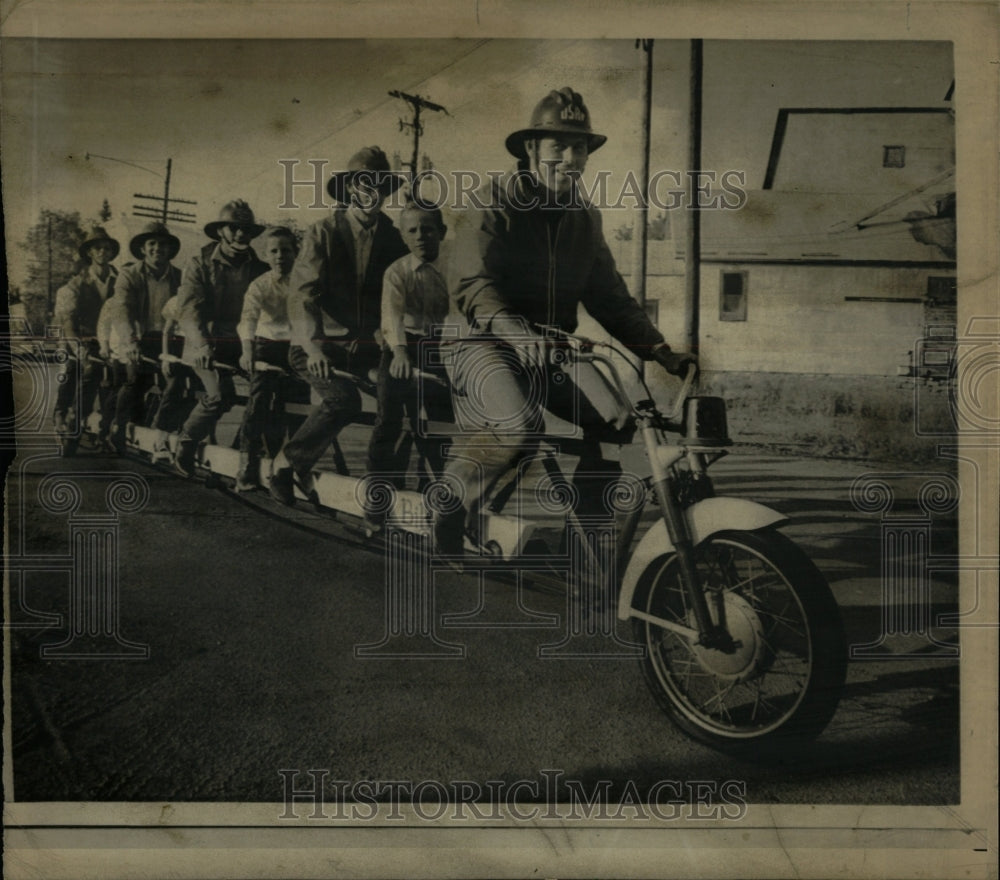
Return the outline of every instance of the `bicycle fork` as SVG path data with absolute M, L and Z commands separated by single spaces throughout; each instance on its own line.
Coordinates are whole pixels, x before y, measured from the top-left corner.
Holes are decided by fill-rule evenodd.
M 726 626 L 724 603 L 719 602 L 717 606 L 719 622 L 715 623 L 712 619 L 705 592 L 701 588 L 694 557 L 694 545 L 684 513 L 677 501 L 676 480 L 670 468 L 685 452 L 681 447 L 665 447 L 660 444 L 654 427 L 647 423 L 641 427 L 652 471 L 652 480 L 668 535 L 675 549 L 681 582 L 690 608 L 694 614 L 699 636 L 696 644 L 728 653 L 734 652 L 740 645 L 733 639 Z

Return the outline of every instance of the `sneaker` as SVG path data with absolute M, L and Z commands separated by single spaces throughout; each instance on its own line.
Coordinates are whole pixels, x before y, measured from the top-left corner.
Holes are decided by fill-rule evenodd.
M 292 467 L 285 467 L 277 470 L 273 473 L 268 486 L 271 497 L 276 501 L 287 506 L 295 505 L 294 480 Z
M 176 452 L 173 461 L 173 468 L 176 473 L 186 479 L 193 477 L 195 473 L 195 453 L 196 443 L 192 440 L 180 440 L 177 445 Z
M 246 453 L 241 453 L 239 467 L 235 479 L 234 487 L 236 492 L 240 493 L 250 491 L 259 487 L 259 484 L 256 477 L 256 473 L 259 469 L 259 464 L 257 459 L 250 456 Z
M 363 523 L 366 537 L 373 538 L 377 536 L 383 532 L 385 528 L 385 516 L 372 513 L 365 513 Z

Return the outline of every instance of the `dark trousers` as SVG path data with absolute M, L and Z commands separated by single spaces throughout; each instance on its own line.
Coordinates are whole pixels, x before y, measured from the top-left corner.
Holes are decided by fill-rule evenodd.
M 144 413 L 143 401 L 146 395 L 154 385 L 160 372 L 158 364 L 139 360 L 138 362 L 114 363 L 115 383 L 117 389 L 114 420 L 114 430 L 119 436 L 123 436 L 128 422 L 143 425 L 151 421 L 155 413 Z M 143 336 L 138 343 L 140 355 L 144 358 L 156 360 L 161 353 L 162 333 L 152 332 Z
M 265 447 L 270 456 L 276 455 L 282 441 L 285 429 L 285 398 L 284 387 L 288 380 L 283 373 L 264 370 L 254 370 L 251 375 L 248 399 L 240 429 L 240 451 L 250 456 L 260 456 Z M 290 370 L 289 359 L 290 342 L 257 337 L 253 344 L 254 361 L 261 361 L 284 370 Z
M 152 424 L 153 429 L 169 432 L 179 431 L 195 404 L 194 393 L 204 390 L 193 369 L 185 364 L 175 362 L 170 365 L 169 375 L 166 379 Z
M 210 434 L 221 417 L 232 408 L 235 402 L 235 388 L 233 380 L 233 370 L 221 368 L 206 369 L 191 367 L 204 389 L 204 394 L 185 421 L 180 433 L 179 440 L 199 442 Z M 236 367 L 243 352 L 238 336 L 214 338 L 214 361 Z
M 408 337 L 407 348 L 413 366 L 441 378 L 443 385 L 416 377 L 401 379 L 393 378 L 389 372 L 394 353 L 388 348 L 383 349 L 378 370 L 377 390 L 377 416 L 368 447 L 367 468 L 369 473 L 393 473 L 398 488 L 402 488 L 402 476 L 408 470 L 411 447 L 415 445 L 431 472 L 430 477 L 440 476 L 444 467 L 444 450 L 451 437 L 430 435 L 426 420 L 453 421 L 450 392 L 445 371 L 439 357 L 437 339 Z
M 306 419 L 285 445 L 283 452 L 291 467 L 298 473 L 307 473 L 312 469 L 343 427 L 355 420 L 362 410 L 361 398 L 356 383 L 349 378 L 337 376 L 322 378 L 310 374 L 307 368 L 308 356 L 300 346 L 292 345 L 289 355 L 290 365 L 297 376 L 307 382 L 320 398 L 320 403 L 312 407 Z M 348 344 L 329 342 L 323 343 L 323 353 L 334 368 L 364 377 L 369 369 L 377 365 L 380 352 L 373 342 Z
M 85 425 L 87 418 L 93 410 L 99 395 L 107 387 L 106 368 L 102 363 L 92 360 L 98 356 L 99 348 L 96 342 L 81 342 L 78 348 L 74 345 L 74 355 L 78 350 L 80 358 L 70 357 L 63 366 L 59 376 L 54 411 L 54 415 L 67 420 L 67 425 L 71 433 L 75 432 L 79 426 Z

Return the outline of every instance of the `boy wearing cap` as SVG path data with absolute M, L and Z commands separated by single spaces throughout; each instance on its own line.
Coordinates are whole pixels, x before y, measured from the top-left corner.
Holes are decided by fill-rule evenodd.
M 401 474 L 407 471 L 411 438 L 434 476 L 440 476 L 444 465 L 444 439 L 428 437 L 419 419 L 422 402 L 441 419 L 451 420 L 450 396 L 445 372 L 437 353 L 440 331 L 449 310 L 449 297 L 441 251 L 441 243 L 447 231 L 440 209 L 427 209 L 411 201 L 400 214 L 399 228 L 410 253 L 393 263 L 384 273 L 381 310 L 382 355 L 378 370 L 377 417 L 368 448 L 368 474 L 389 473 Z M 417 382 L 416 369 L 436 374 L 441 383 Z M 366 517 L 369 527 L 376 528 L 382 525 L 379 517 L 370 513 Z
M 212 240 L 186 267 L 178 294 L 178 309 L 185 339 L 184 360 L 191 365 L 206 391 L 185 422 L 180 432 L 174 462 L 175 471 L 185 478 L 193 475 L 197 444 L 209 435 L 222 415 L 232 407 L 236 395 L 231 370 L 212 368 L 216 362 L 236 367 L 242 352 L 237 330 L 241 316 L 244 296 L 250 283 L 271 268 L 259 259 L 249 243 L 266 228 L 257 223 L 249 206 L 244 200 L 235 200 L 222 207 L 219 219 L 206 225 L 203 231 Z
M 68 356 L 60 378 L 53 415 L 56 432 L 66 435 L 62 445 L 64 455 L 75 454 L 78 441 L 73 435 L 92 410 L 102 382 L 103 369 L 94 360 L 101 352 L 97 338 L 98 322 L 103 305 L 113 294 L 118 273 L 112 262 L 121 250 L 118 241 L 110 237 L 102 227 L 95 227 L 80 246 L 78 252 L 84 264 L 83 269 L 56 292 L 53 320 L 60 329 Z M 69 346 L 69 339 L 79 340 L 79 346 Z
M 307 492 L 311 489 L 311 470 L 341 429 L 361 412 L 361 398 L 353 380 L 331 374 L 331 370 L 350 371 L 362 377 L 379 363 L 380 349 L 375 337 L 381 318 L 380 302 L 384 269 L 408 252 L 396 228 L 382 212 L 383 201 L 402 184 L 400 177 L 392 173 L 386 155 L 379 147 L 368 147 L 353 155 L 346 171 L 335 173 L 328 183 L 328 192 L 342 206 L 307 230 L 291 274 L 288 304 L 293 333 L 289 361 L 296 373 L 308 382 L 320 399 L 277 458 L 270 488 L 273 498 L 287 505 L 294 504 L 294 486 L 296 482 Z
M 580 305 L 612 335 L 644 360 L 654 359 L 671 373 L 682 374 L 694 357 L 674 353 L 625 286 L 603 235 L 600 212 L 586 201 L 576 185 L 590 155 L 604 144 L 607 138 L 591 130 L 589 113 L 580 95 L 567 88 L 550 92 L 535 108 L 529 125 L 506 138 L 506 148 L 519 161 L 516 173 L 492 182 L 480 196 L 486 208 L 463 236 L 455 262 L 456 304 L 471 326 L 470 338 L 457 347 L 454 378 L 457 390 L 474 383 L 476 393 L 460 397 L 459 419 L 472 433 L 463 439 L 461 454 L 448 461 L 446 476 L 458 498 L 465 491 L 475 513 L 489 488 L 533 446 L 544 426 L 543 407 L 583 428 L 584 451 L 576 471 L 586 479 L 575 479 L 580 498 L 576 513 L 607 517 L 603 492 L 621 471 L 617 463 L 602 460 L 600 439 L 614 439 L 611 423 L 619 413 L 594 365 L 579 362 L 569 374 L 550 361 L 544 328 L 553 327 L 570 334 L 577 328 L 577 312 Z M 434 547 L 440 555 L 461 555 L 468 512 L 458 503 L 434 518 Z
M 121 351 L 114 358 L 114 368 L 119 377 L 115 416 L 108 438 L 113 449 L 120 454 L 124 452 L 126 426 L 130 420 L 141 421 L 142 415 L 136 410 L 143 395 L 153 383 L 156 369 L 141 359 L 157 359 L 161 351 L 164 326 L 163 310 L 167 302 L 177 294 L 181 281 L 181 272 L 171 262 L 180 250 L 180 242 L 164 224 L 155 221 L 146 225 L 140 233 L 131 239 L 129 249 L 138 262 L 123 269 L 118 282 L 116 295 L 107 305 Z
M 247 491 L 259 485 L 259 464 L 265 433 L 274 436 L 279 430 L 283 433 L 283 401 L 280 393 L 283 376 L 281 372 L 254 369 L 257 361 L 285 370 L 289 369 L 288 360 L 291 330 L 287 308 L 290 272 L 299 248 L 293 231 L 285 227 L 272 227 L 264 234 L 262 256 L 271 268 L 270 272 L 255 279 L 247 289 L 238 330 L 242 347 L 240 367 L 251 376 L 248 400 L 240 430 L 240 463 L 235 485 L 236 491 Z

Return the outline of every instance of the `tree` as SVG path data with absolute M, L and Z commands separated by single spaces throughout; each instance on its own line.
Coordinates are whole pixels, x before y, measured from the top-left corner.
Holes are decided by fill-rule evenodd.
M 107 223 L 111 219 L 112 215 L 108 199 L 106 197 L 103 201 L 101 209 L 98 216 L 101 223 Z
M 29 254 L 27 275 L 20 289 L 21 298 L 33 333 L 43 336 L 51 318 L 56 291 L 68 281 L 82 266 L 78 250 L 86 235 L 81 225 L 79 213 L 56 210 L 42 209 L 38 222 L 29 229 L 26 238 L 18 245 Z

